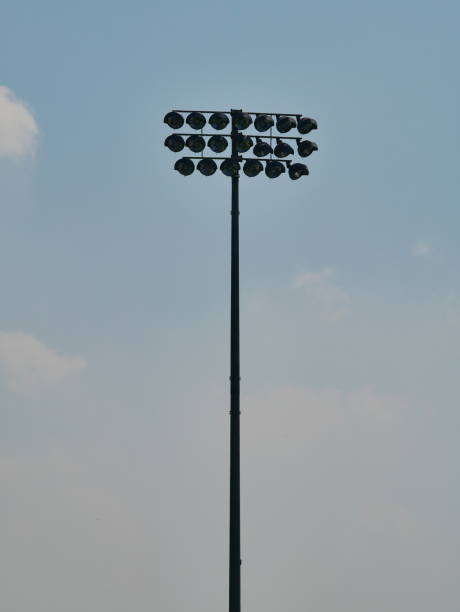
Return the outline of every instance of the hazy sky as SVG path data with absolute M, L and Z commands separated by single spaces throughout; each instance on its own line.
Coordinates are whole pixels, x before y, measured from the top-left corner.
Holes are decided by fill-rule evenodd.
M 228 524 L 230 181 L 222 175 L 182 177 L 172 169 L 176 156 L 162 145 L 168 131 L 162 116 L 172 108 L 220 108 L 302 113 L 317 118 L 319 152 L 309 159 L 310 176 L 299 180 L 241 179 L 242 539 L 243 611 L 386 612 L 454 612 L 460 609 L 458 360 L 460 336 L 459 236 L 459 4 L 451 0 L 367 2 L 195 2 L 3 0 L 0 9 L 0 300 L 1 514 L 0 612 L 226 611 Z

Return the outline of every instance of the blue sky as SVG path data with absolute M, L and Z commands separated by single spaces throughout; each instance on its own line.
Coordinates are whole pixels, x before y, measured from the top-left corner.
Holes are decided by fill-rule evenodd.
M 310 606 L 318 612 L 407 610 L 450 612 L 458 608 L 458 411 L 457 370 L 460 330 L 458 172 L 458 26 L 460 10 L 455 2 L 242 3 L 54 2 L 4 1 L 0 10 L 0 271 L 3 289 L 0 310 L 0 393 L 3 488 L 7 551 L 2 569 L 5 612 L 108 610 L 198 607 L 209 610 L 226 605 L 230 182 L 219 173 L 207 179 L 196 173 L 187 179 L 173 171 L 175 156 L 162 145 L 168 132 L 162 117 L 171 108 L 220 108 L 302 113 L 317 118 L 319 152 L 309 159 L 310 176 L 299 180 L 241 179 L 241 270 L 243 458 L 243 597 L 245 609 Z

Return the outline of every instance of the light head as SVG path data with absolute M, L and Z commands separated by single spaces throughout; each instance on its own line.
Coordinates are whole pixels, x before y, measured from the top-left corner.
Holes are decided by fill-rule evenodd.
M 305 117 L 300 117 L 297 121 L 297 127 L 298 131 L 302 134 L 306 134 L 310 132 L 311 130 L 316 129 L 318 128 L 316 120 L 311 118 Z
M 295 154 L 293 149 L 290 145 L 284 142 L 281 139 L 277 139 L 277 144 L 274 149 L 274 153 L 277 157 L 282 158 Z
M 316 143 L 308 140 L 298 141 L 298 142 L 298 154 L 302 157 L 307 157 L 313 152 L 318 150 L 318 147 Z
M 213 135 L 208 141 L 208 145 L 211 150 L 216 153 L 220 153 L 224 151 L 227 147 L 228 146 L 228 142 L 226 138 L 222 136 L 218 135 Z
M 305 164 L 298 163 L 294 163 L 289 166 L 289 175 L 292 180 L 296 180 L 302 176 L 307 175 L 309 174 L 309 170 Z
M 176 134 L 172 134 L 165 139 L 164 143 L 166 147 L 168 147 L 171 151 L 175 152 L 179 152 L 183 149 L 185 145 L 184 140 L 181 136 Z
M 247 129 L 252 123 L 252 118 L 250 114 L 239 111 L 233 114 L 233 120 L 235 128 L 239 131 Z
M 243 168 L 244 173 L 249 177 L 254 177 L 258 175 L 263 169 L 263 163 L 258 160 L 247 160 L 244 165 Z
M 205 116 L 201 113 L 197 112 L 193 112 L 188 115 L 186 119 L 186 123 L 193 129 L 197 130 L 201 130 L 205 125 L 206 124 L 206 120 Z
M 209 123 L 213 128 L 217 130 L 221 130 L 223 129 L 228 125 L 229 121 L 227 114 L 218 112 L 212 114 L 209 119 Z
M 268 130 L 273 127 L 274 123 L 273 117 L 271 115 L 263 114 L 258 114 L 254 122 L 254 126 L 257 131 L 264 132 Z
M 194 164 L 192 160 L 188 158 L 180 158 L 175 164 L 174 169 L 178 171 L 181 175 L 186 176 L 192 174 L 195 168 Z
M 273 150 L 270 144 L 258 138 L 257 139 L 257 143 L 254 147 L 253 152 L 257 157 L 264 157 L 273 153 Z
M 220 166 L 221 171 L 227 176 L 232 177 L 238 177 L 239 175 L 240 165 L 238 161 L 233 159 L 225 159 Z
M 282 163 L 278 161 L 270 161 L 266 163 L 265 174 L 270 178 L 277 178 L 278 176 L 286 171 L 285 165 Z
M 182 115 L 179 113 L 175 111 L 171 111 L 166 114 L 164 118 L 164 121 L 170 128 L 174 129 L 178 129 L 182 127 L 184 123 L 184 119 Z
M 214 160 L 208 158 L 204 158 L 199 161 L 197 165 L 197 169 L 204 175 L 206 176 L 210 176 L 214 174 L 217 170 L 217 166 Z
M 205 141 L 203 137 L 198 135 L 192 135 L 187 138 L 185 145 L 192 151 L 196 153 L 202 152 L 206 145 Z
M 285 133 L 289 131 L 296 126 L 296 122 L 293 116 L 279 116 L 277 117 L 276 128 L 280 133 Z
M 235 142 L 237 151 L 241 153 L 244 153 L 248 151 L 253 145 L 253 141 L 251 137 L 243 134 L 238 134 Z

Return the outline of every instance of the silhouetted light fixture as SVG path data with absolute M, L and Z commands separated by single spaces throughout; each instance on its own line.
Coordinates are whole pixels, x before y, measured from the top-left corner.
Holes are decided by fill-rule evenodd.
M 217 165 L 213 159 L 203 158 L 205 159 L 200 160 L 197 165 L 197 169 L 204 175 L 206 176 L 210 176 L 214 174 L 215 173 L 217 169 Z
M 213 128 L 217 130 L 221 130 L 225 128 L 228 124 L 229 123 L 229 119 L 227 115 L 224 113 L 218 112 L 212 114 L 209 119 L 209 123 Z
M 286 170 L 285 165 L 282 163 L 278 161 L 270 161 L 266 163 L 265 174 L 270 178 L 277 178 L 280 174 L 285 172 Z
M 273 153 L 273 150 L 270 144 L 264 141 L 263 141 L 259 138 L 257 138 L 257 143 L 254 147 L 253 152 L 257 157 L 264 157 Z
M 289 156 L 294 154 L 294 151 L 292 147 L 288 144 L 279 139 L 277 139 L 277 144 L 274 149 L 274 153 L 277 157 L 282 158 Z
M 277 117 L 276 128 L 277 130 L 282 133 L 286 133 L 287 132 L 293 128 L 296 127 L 296 122 L 294 118 L 295 117 L 287 116 L 279 116 Z
M 175 111 L 171 111 L 166 114 L 164 118 L 164 122 L 168 124 L 172 129 L 177 129 L 182 127 L 184 123 L 184 119 L 182 115 Z
M 194 169 L 194 164 L 192 160 L 188 158 L 180 158 L 175 164 L 174 168 L 181 174 L 185 176 L 187 176 L 193 173 Z
M 303 140 L 305 141 L 298 141 L 298 154 L 302 157 L 307 157 L 313 152 L 318 150 L 318 147 L 316 143 L 308 140 Z
M 205 141 L 203 137 L 198 135 L 192 135 L 187 138 L 185 145 L 192 151 L 196 153 L 202 152 L 206 145 Z
M 166 147 L 168 147 L 171 151 L 175 152 L 179 152 L 183 149 L 185 145 L 184 140 L 181 136 L 176 134 L 172 134 L 166 138 L 164 143 Z
M 239 172 L 240 166 L 239 162 L 233 159 L 225 159 L 220 166 L 221 171 L 227 176 L 232 177 L 239 177 Z
M 253 141 L 251 137 L 243 134 L 238 134 L 235 143 L 237 151 L 241 153 L 247 152 L 253 145 Z
M 224 151 L 227 147 L 228 146 L 228 142 L 226 138 L 222 136 L 218 135 L 213 135 L 208 141 L 208 145 L 210 149 L 216 153 L 220 153 Z
M 297 127 L 298 131 L 302 134 L 306 134 L 310 132 L 311 130 L 316 129 L 317 129 L 317 123 L 315 119 L 304 117 L 300 117 L 297 121 Z
M 252 118 L 250 114 L 248 113 L 243 112 L 239 112 L 234 114 L 234 124 L 236 129 L 240 131 L 248 128 L 252 123 Z
M 263 169 L 263 163 L 258 160 L 247 160 L 243 166 L 243 170 L 246 175 L 250 177 L 254 177 L 258 175 Z
M 201 130 L 204 126 L 206 123 L 206 119 L 202 113 L 196 112 L 191 112 L 187 117 L 186 121 L 189 126 L 193 129 L 197 130 Z
M 261 115 L 257 115 L 254 122 L 254 126 L 257 131 L 264 132 L 268 130 L 274 126 L 274 121 L 272 115 L 263 114 Z
M 299 178 L 304 175 L 308 175 L 309 171 L 306 165 L 304 164 L 298 163 L 294 163 L 289 166 L 289 175 L 292 180 L 295 180 Z

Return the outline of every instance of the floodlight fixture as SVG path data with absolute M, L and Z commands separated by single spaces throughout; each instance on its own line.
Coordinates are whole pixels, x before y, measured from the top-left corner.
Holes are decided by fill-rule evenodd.
M 265 170 L 265 174 L 270 178 L 277 178 L 278 176 L 286 171 L 285 165 L 281 162 L 274 160 L 276 161 L 268 161 Z
M 274 153 L 277 157 L 282 158 L 289 156 L 294 154 L 294 151 L 292 147 L 288 144 L 280 139 L 277 139 L 277 144 L 274 149 Z
M 179 113 L 175 111 L 171 111 L 166 114 L 164 118 L 164 122 L 171 128 L 174 129 L 178 129 L 182 127 L 184 123 L 184 120 L 183 116 Z
M 220 112 L 216 112 L 211 115 L 209 119 L 209 123 L 214 129 L 218 130 L 222 130 L 227 126 L 229 122 L 229 118 L 227 114 Z
M 302 176 L 307 175 L 309 174 L 309 170 L 305 164 L 297 163 L 293 163 L 295 164 L 290 164 L 288 172 L 289 176 L 292 180 L 296 180 Z
M 232 177 L 238 177 L 239 173 L 240 165 L 238 161 L 234 159 L 225 159 L 220 166 L 221 171 L 227 176 Z
M 168 147 L 171 151 L 175 152 L 179 152 L 183 149 L 185 145 L 184 140 L 180 135 L 176 134 L 172 134 L 166 138 L 164 143 L 166 147 Z
M 192 174 L 195 168 L 194 164 L 192 160 L 184 157 L 180 159 L 176 162 L 174 167 L 178 172 L 184 176 L 188 176 L 188 175 Z
M 261 140 L 260 138 L 257 138 L 257 144 L 254 146 L 253 151 L 254 155 L 258 157 L 264 157 L 273 153 L 273 149 L 269 143 Z
M 267 114 L 262 114 L 258 115 L 254 121 L 254 126 L 257 131 L 264 132 L 270 129 L 274 126 L 274 120 L 272 116 Z
M 243 153 L 247 152 L 253 145 L 253 141 L 251 137 L 243 134 L 238 134 L 236 137 L 235 141 L 235 145 L 238 152 Z
M 222 136 L 218 135 L 213 135 L 208 141 L 208 146 L 212 151 L 216 153 L 220 153 L 224 151 L 227 147 L 228 146 L 228 142 L 226 138 Z
M 307 157 L 313 152 L 318 150 L 318 147 L 316 143 L 312 141 L 306 140 L 300 141 L 299 139 L 298 144 L 298 154 L 302 157 Z
M 302 134 L 306 134 L 310 132 L 311 130 L 316 129 L 318 128 L 316 120 L 311 118 L 305 117 L 300 117 L 297 121 L 297 127 L 298 131 Z
M 215 173 L 217 169 L 217 165 L 213 159 L 208 158 L 204 158 L 199 161 L 197 165 L 197 169 L 204 175 L 206 176 L 210 176 L 214 174 Z
M 204 126 L 206 123 L 206 119 L 204 115 L 202 113 L 198 112 L 192 112 L 187 116 L 186 120 L 187 124 L 193 129 L 197 130 L 201 130 Z
M 246 175 L 250 177 L 254 177 L 258 175 L 263 169 L 263 165 L 261 161 L 257 160 L 247 160 L 243 166 L 243 170 Z
M 188 137 L 185 143 L 188 148 L 192 151 L 196 153 L 202 152 L 206 145 L 206 143 L 203 137 L 195 134 Z
M 241 131 L 247 129 L 252 123 L 252 118 L 250 114 L 242 111 L 239 111 L 233 114 L 233 122 L 236 130 Z
M 289 132 L 292 128 L 296 127 L 296 122 L 293 116 L 284 116 L 282 115 L 277 117 L 276 128 L 279 132 L 284 133 Z

